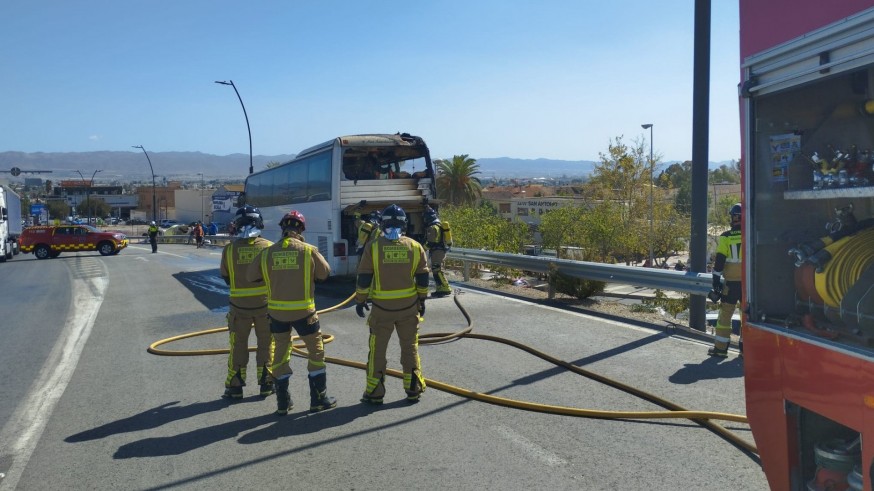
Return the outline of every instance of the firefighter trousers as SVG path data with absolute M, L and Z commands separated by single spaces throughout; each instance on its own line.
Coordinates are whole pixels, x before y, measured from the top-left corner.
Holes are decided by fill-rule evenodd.
M 307 368 L 310 375 L 315 375 L 326 370 L 324 346 L 320 330 L 320 325 L 317 314 L 313 315 L 296 321 L 289 322 L 279 321 L 275 319 L 270 319 L 270 329 L 274 342 L 273 361 L 270 370 L 271 374 L 275 380 L 286 379 L 292 375 L 291 361 L 292 347 L 292 327 L 295 330 L 305 345 L 308 356 Z
M 436 293 L 451 293 L 451 290 L 442 268 L 443 263 L 446 255 L 446 251 L 442 249 L 431 249 L 429 252 L 429 256 L 431 263 L 431 267 L 436 286 Z
M 740 300 L 741 290 L 741 282 L 737 281 L 728 281 L 723 289 L 722 296 L 720 300 L 719 313 L 714 332 L 714 346 L 718 349 L 723 350 L 727 349 L 730 344 L 730 337 L 732 333 L 732 317 L 736 308 L 737 304 Z
M 384 377 L 387 367 L 386 355 L 388 344 L 393 332 L 397 330 L 401 353 L 401 363 L 404 379 L 404 388 L 408 395 L 415 395 L 425 391 L 425 381 L 421 371 L 421 363 L 418 351 L 418 331 L 420 319 L 418 316 L 417 301 L 409 308 L 394 312 L 383 310 L 374 304 L 367 321 L 370 330 L 367 366 L 365 395 L 372 398 L 381 398 L 385 395 Z
M 259 383 L 263 383 L 265 375 L 265 367 L 270 367 L 272 354 L 272 338 L 270 333 L 266 307 L 252 310 L 241 309 L 231 305 L 227 317 L 229 333 L 228 375 L 224 387 L 237 387 L 245 385 L 246 377 L 246 370 L 249 359 L 249 348 L 248 344 L 251 331 L 255 331 L 257 345 L 256 354 L 257 374 Z

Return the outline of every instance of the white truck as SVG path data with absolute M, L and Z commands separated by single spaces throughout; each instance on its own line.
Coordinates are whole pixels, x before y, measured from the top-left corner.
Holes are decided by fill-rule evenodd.
M 21 203 L 20 197 L 8 187 L 4 185 L 0 185 L 0 262 L 4 262 L 19 253 L 18 239 L 22 232 L 22 226 Z

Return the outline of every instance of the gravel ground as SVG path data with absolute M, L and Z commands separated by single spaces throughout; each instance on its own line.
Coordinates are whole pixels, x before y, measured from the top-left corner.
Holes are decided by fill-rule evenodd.
M 561 293 L 556 293 L 554 298 L 550 302 L 573 308 L 585 312 L 608 315 L 651 324 L 662 327 L 672 324 L 670 317 L 656 312 L 634 312 L 629 305 L 607 297 L 600 297 L 581 300 Z M 460 271 L 447 270 L 446 274 L 449 281 L 453 283 L 465 284 L 482 289 L 499 291 L 521 297 L 545 302 L 549 300 L 546 288 L 538 288 L 531 286 L 516 286 L 505 280 L 497 280 L 473 278 L 465 282 Z M 531 285 L 538 286 L 547 283 L 533 278 L 524 278 Z

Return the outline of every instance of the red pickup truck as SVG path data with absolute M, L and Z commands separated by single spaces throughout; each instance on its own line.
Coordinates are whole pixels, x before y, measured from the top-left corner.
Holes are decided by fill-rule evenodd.
M 116 254 L 129 245 L 126 235 L 116 232 L 104 232 L 87 225 L 64 225 L 62 226 L 38 226 L 25 228 L 19 239 L 20 250 L 24 253 L 33 252 L 38 259 L 53 258 L 59 256 L 61 252 L 92 251 L 97 251 L 102 255 L 107 256 Z

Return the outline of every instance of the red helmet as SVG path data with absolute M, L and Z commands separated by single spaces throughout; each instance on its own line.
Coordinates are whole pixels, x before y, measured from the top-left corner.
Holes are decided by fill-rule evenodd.
M 288 228 L 298 228 L 301 232 L 305 231 L 306 227 L 306 223 L 305 218 L 301 213 L 295 210 L 292 210 L 283 216 L 278 225 L 284 230 Z

